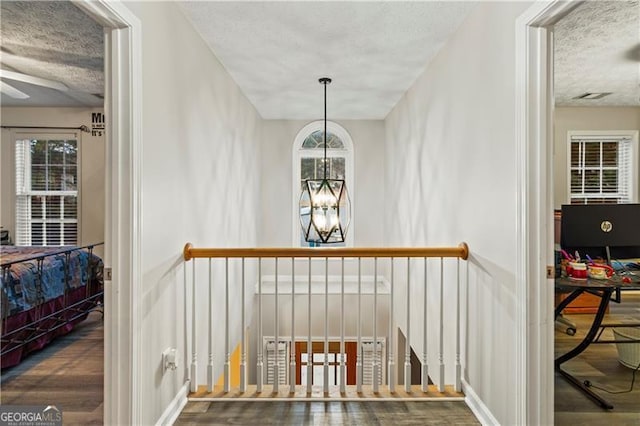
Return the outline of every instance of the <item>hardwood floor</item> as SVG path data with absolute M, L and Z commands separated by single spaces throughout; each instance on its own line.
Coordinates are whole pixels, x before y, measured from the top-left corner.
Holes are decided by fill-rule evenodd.
M 78 326 L 74 332 L 61 338 L 45 349 L 31 356 L 18 366 L 2 371 L 0 385 L 0 403 L 25 405 L 34 404 L 52 404 L 62 408 L 64 415 L 64 424 L 103 424 L 103 323 L 100 313 L 92 313 L 89 318 Z M 267 402 L 240 401 L 224 402 L 189 402 L 177 420 L 178 425 L 201 424 L 392 424 L 396 425 L 409 424 L 479 424 L 464 402 L 446 401 L 407 402 L 403 401 Z M 555 417 L 557 425 L 640 425 L 640 374 L 639 370 L 633 392 L 614 395 L 595 390 L 614 405 L 614 410 L 603 410 L 559 376 L 555 376 Z M 632 377 L 632 370 L 618 363 L 616 345 L 591 345 L 584 353 L 565 364 L 564 368 L 582 380 L 589 380 L 594 384 L 614 391 L 629 389 Z M 586 331 L 591 319 L 590 315 L 568 315 L 578 326 L 577 336 L 568 336 L 561 327 L 556 329 L 556 356 L 574 347 Z M 640 294 L 623 294 L 623 304 L 611 304 L 610 318 L 633 320 L 640 320 Z
M 94 425 L 103 423 L 103 320 L 100 312 L 93 312 L 70 333 L 57 339 L 44 349 L 32 354 L 19 365 L 2 371 L 0 379 L 0 403 L 4 405 L 54 405 L 63 411 L 63 424 Z
M 389 401 L 351 401 L 283 402 L 277 401 L 273 402 L 249 401 L 244 400 L 227 402 L 189 402 L 174 425 L 197 425 L 201 424 L 214 425 L 232 424 L 245 425 L 392 425 L 475 425 L 480 424 L 464 402 L 450 401 L 427 401 L 421 402 Z
M 628 393 L 612 394 L 594 388 L 593 390 L 613 405 L 614 410 L 604 410 L 571 385 L 560 374 L 555 373 L 555 425 L 640 425 L 640 371 L 636 372 L 634 390 Z M 563 369 L 581 380 L 588 380 L 594 385 L 612 391 L 628 390 L 631 385 L 633 370 L 619 364 L 616 346 L 612 344 L 590 345 L 580 356 L 563 364 Z M 563 328 L 556 327 L 555 338 L 555 352 L 557 356 L 575 347 L 585 334 L 592 319 L 591 314 L 575 314 L 565 316 L 577 325 L 577 332 L 575 336 L 570 336 L 565 333 Z M 622 304 L 610 303 L 610 313 L 605 317 L 604 323 L 615 321 L 640 321 L 640 293 L 623 293 L 623 300 Z M 608 340 L 613 338 L 611 331 L 606 331 L 603 337 Z

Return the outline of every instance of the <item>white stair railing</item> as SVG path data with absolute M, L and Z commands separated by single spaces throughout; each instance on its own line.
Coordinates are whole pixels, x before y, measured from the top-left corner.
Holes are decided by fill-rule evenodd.
M 269 378 L 286 378 L 289 394 L 295 394 L 299 382 L 308 395 L 313 393 L 314 375 L 321 373 L 322 392 L 326 397 L 334 387 L 343 395 L 352 384 L 358 394 L 364 392 L 365 375 L 373 393 L 378 394 L 382 385 L 390 393 L 396 393 L 397 372 L 403 372 L 403 390 L 407 393 L 415 392 L 411 379 L 414 366 L 411 360 L 413 341 L 422 349 L 420 363 L 420 392 L 430 392 L 429 360 L 430 354 L 438 359 L 436 390 L 444 393 L 448 385 L 456 392 L 461 392 L 462 352 L 461 295 L 463 285 L 460 273 L 460 259 L 467 260 L 468 248 L 464 243 L 457 247 L 442 248 L 234 249 L 193 248 L 189 243 L 184 250 L 185 261 L 193 260 L 191 283 L 191 359 L 189 375 L 191 393 L 199 390 L 198 370 L 199 314 L 206 317 L 208 360 L 206 371 L 206 390 L 211 394 L 215 389 L 215 335 L 221 328 L 214 325 L 214 304 L 224 292 L 224 341 L 220 347 L 222 351 L 222 393 L 232 392 L 232 340 L 237 341 L 240 354 L 237 367 L 240 379 L 238 392 L 247 392 L 249 382 L 246 310 L 247 298 L 246 285 L 248 268 L 254 274 L 257 268 L 256 287 L 255 327 L 251 340 L 256 342 L 255 384 L 257 393 L 264 391 L 266 341 L 275 345 L 276 356 L 268 359 Z M 264 332 L 264 296 L 273 292 L 273 321 L 269 323 L 268 337 Z M 208 258 L 208 283 L 204 286 L 197 275 L 196 258 Z M 428 265 L 431 258 L 440 259 L 438 286 L 432 289 Z M 371 320 L 370 333 L 363 333 L 363 296 L 371 297 L 367 321 Z M 304 295 L 307 285 L 306 336 L 299 336 L 304 327 L 304 309 L 297 307 L 296 297 Z M 314 334 L 313 311 L 323 316 L 321 343 Z M 363 277 L 363 258 L 373 259 L 373 276 Z M 291 303 L 289 331 L 286 320 L 280 321 L 281 311 L 290 298 Z M 404 269 L 404 262 L 397 268 L 395 258 L 406 259 L 406 278 L 397 280 L 397 269 Z M 268 268 L 273 268 L 273 286 L 265 288 L 265 259 Z M 198 302 L 200 296 L 208 297 L 208 313 L 197 312 Z M 445 258 L 455 258 L 455 274 L 445 274 Z M 319 277 L 312 274 L 316 257 L 324 262 L 323 272 Z M 402 331 L 405 339 L 404 347 L 396 348 L 395 329 Z M 430 312 L 430 294 L 437 292 L 437 312 Z M 305 344 L 307 361 L 302 363 L 296 343 Z M 231 325 L 237 323 L 234 312 L 240 312 L 240 328 L 237 339 Z M 278 395 L 282 379 L 274 379 L 270 384 L 273 393 Z M 357 267 L 357 275 L 345 275 L 345 258 L 352 268 Z M 454 324 L 445 324 L 445 312 L 455 311 Z M 230 268 L 240 269 L 240 282 L 236 284 L 230 273 Z M 314 354 L 322 354 L 320 370 L 314 369 Z M 396 323 L 396 309 L 404 311 L 404 324 Z M 396 349 L 404 350 L 404 362 L 398 366 Z M 352 317 L 356 311 L 355 324 L 347 324 L 346 311 Z M 415 268 L 416 258 L 422 258 L 423 272 Z M 405 291 L 406 300 L 395 299 L 395 292 Z M 339 306 L 329 303 L 333 294 L 339 295 Z M 278 261 L 283 258 L 290 258 L 290 274 L 284 271 L 289 263 Z M 456 297 L 445 297 L 446 288 L 452 288 Z M 306 366 L 306 384 L 298 375 Z M 454 377 L 447 380 L 447 361 Z M 388 315 L 388 322 L 378 323 L 383 313 Z M 314 350 L 314 341 L 322 345 L 322 352 Z M 347 292 L 346 281 L 358 288 Z M 373 286 L 363 293 L 363 284 L 370 282 Z M 241 288 L 239 300 L 236 292 L 232 291 L 238 284 Z M 438 322 L 435 329 L 430 328 L 433 318 Z M 329 287 L 334 278 L 339 287 Z M 422 299 L 411 299 L 422 291 Z M 356 350 L 347 350 L 347 345 L 354 345 Z M 348 377 L 355 377 L 355 383 L 350 383 Z M 314 290 L 314 283 L 324 283 Z M 302 271 L 305 275 L 296 276 L 296 271 Z M 423 309 L 412 309 L 422 303 Z

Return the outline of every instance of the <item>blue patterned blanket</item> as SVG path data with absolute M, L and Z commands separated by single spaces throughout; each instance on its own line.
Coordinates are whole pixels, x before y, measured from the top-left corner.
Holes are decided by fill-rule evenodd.
M 59 253 L 74 247 L 32 247 L 0 246 L 0 284 L 2 300 L 2 316 L 8 316 L 28 310 L 40 304 L 56 298 L 64 294 L 65 289 L 69 290 L 84 286 L 93 278 L 101 265 L 101 259 L 94 255 L 90 255 L 86 250 L 77 250 L 67 253 Z M 40 259 L 24 260 L 43 255 L 51 255 Z M 16 261 L 23 262 L 6 265 Z

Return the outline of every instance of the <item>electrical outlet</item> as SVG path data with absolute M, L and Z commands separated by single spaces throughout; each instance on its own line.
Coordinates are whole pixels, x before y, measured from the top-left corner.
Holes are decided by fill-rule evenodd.
M 169 370 L 176 370 L 178 367 L 178 361 L 177 350 L 174 348 L 167 348 L 162 354 L 163 373 Z

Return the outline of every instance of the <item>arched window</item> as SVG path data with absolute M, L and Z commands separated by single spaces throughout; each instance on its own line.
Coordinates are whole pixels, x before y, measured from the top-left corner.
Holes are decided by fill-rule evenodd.
M 324 121 L 320 120 L 306 125 L 296 136 L 293 146 L 293 175 L 292 179 L 293 195 L 293 247 L 309 247 L 310 243 L 305 242 L 302 235 L 300 221 L 299 202 L 303 184 L 306 179 L 322 179 L 324 175 Z M 327 177 L 335 179 L 345 179 L 347 188 L 351 202 L 351 223 L 348 230 L 346 244 L 329 244 L 333 246 L 353 246 L 354 220 L 354 186 L 353 145 L 351 137 L 345 129 L 336 123 L 327 121 Z

